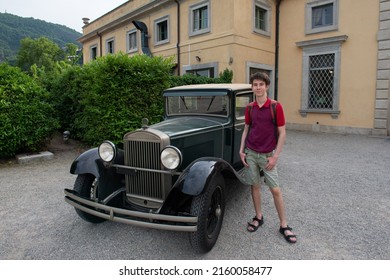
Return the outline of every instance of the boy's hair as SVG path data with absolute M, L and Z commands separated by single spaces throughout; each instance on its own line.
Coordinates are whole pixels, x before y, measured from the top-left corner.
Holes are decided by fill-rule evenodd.
M 253 74 L 250 77 L 250 84 L 253 85 L 253 81 L 255 80 L 259 80 L 264 81 L 267 86 L 270 85 L 270 79 L 268 75 L 264 72 L 257 72 Z

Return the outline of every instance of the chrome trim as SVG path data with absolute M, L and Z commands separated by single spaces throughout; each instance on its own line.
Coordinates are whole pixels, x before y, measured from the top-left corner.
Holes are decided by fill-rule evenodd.
M 80 197 L 70 190 L 66 189 L 64 190 L 65 196 L 65 201 L 74 207 L 92 215 L 109 220 L 126 224 L 149 228 L 175 231 L 192 232 L 197 231 L 197 227 L 198 217 L 192 216 L 175 216 L 151 213 L 147 213 L 112 207 L 105 205 Z M 175 225 L 158 223 L 158 221 L 162 221 L 184 223 L 189 223 L 194 225 Z M 144 221 L 132 220 L 132 218 L 136 218 L 149 219 L 149 221 Z M 119 217 L 115 215 L 122 215 L 127 217 Z M 105 211 L 109 213 L 107 214 L 99 211 Z M 85 206 L 93 207 L 94 209 L 89 208 Z
M 136 172 L 139 171 L 143 171 L 156 173 L 160 173 L 170 175 L 181 175 L 182 173 L 183 172 L 178 172 L 167 170 L 161 170 L 144 168 L 136 167 L 129 166 L 116 164 L 112 164 L 111 167 L 123 169 L 126 169 L 131 170 Z

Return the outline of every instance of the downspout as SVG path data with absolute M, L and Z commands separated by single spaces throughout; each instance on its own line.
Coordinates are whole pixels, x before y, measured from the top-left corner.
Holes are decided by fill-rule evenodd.
M 96 33 L 99 38 L 99 52 L 101 58 L 102 56 L 102 35 L 98 32 L 96 32 Z
M 132 21 L 132 22 L 137 29 L 141 31 L 141 44 L 142 52 L 146 55 L 151 57 L 152 55 L 149 48 L 148 43 L 148 38 L 149 40 L 148 34 L 148 30 L 146 24 L 140 21 Z
M 177 46 L 176 44 L 177 52 L 177 71 L 179 77 L 181 74 L 180 67 L 181 69 L 180 51 L 180 4 L 179 0 L 175 0 L 175 1 L 177 4 Z
M 278 100 L 278 87 L 279 59 L 279 30 L 280 26 L 279 22 L 280 6 L 282 0 L 277 0 L 276 5 L 276 14 L 275 21 L 276 19 L 275 38 L 275 76 L 274 95 L 274 99 L 277 100 Z

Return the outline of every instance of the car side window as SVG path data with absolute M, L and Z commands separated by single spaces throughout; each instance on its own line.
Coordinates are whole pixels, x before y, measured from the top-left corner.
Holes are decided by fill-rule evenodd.
M 245 118 L 245 111 L 247 104 L 249 104 L 253 99 L 253 94 L 251 93 L 245 93 L 247 94 L 238 95 L 236 96 L 235 105 L 235 115 L 237 120 L 244 120 Z

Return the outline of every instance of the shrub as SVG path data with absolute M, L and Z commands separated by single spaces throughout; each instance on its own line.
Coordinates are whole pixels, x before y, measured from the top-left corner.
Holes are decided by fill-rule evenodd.
M 78 109 L 79 111 L 75 117 L 74 129 L 77 136 L 85 143 L 96 145 L 105 139 L 109 139 L 117 143 L 121 142 L 125 132 L 139 128 L 144 117 L 148 118 L 151 124 L 160 121 L 163 114 L 163 102 L 162 91 L 169 87 L 169 76 L 172 66 L 171 60 L 158 57 L 149 57 L 145 55 L 137 55 L 130 58 L 125 54 L 116 54 L 99 58 L 83 66 L 83 84 L 80 89 L 79 96 L 80 103 Z
M 40 85 L 29 76 L 22 72 L 19 68 L 12 67 L 4 63 L 0 65 L 0 157 L 10 157 L 15 155 L 20 152 L 36 152 L 44 144 L 46 139 L 58 128 L 58 121 L 54 116 L 54 111 L 48 100 L 49 94 Z

